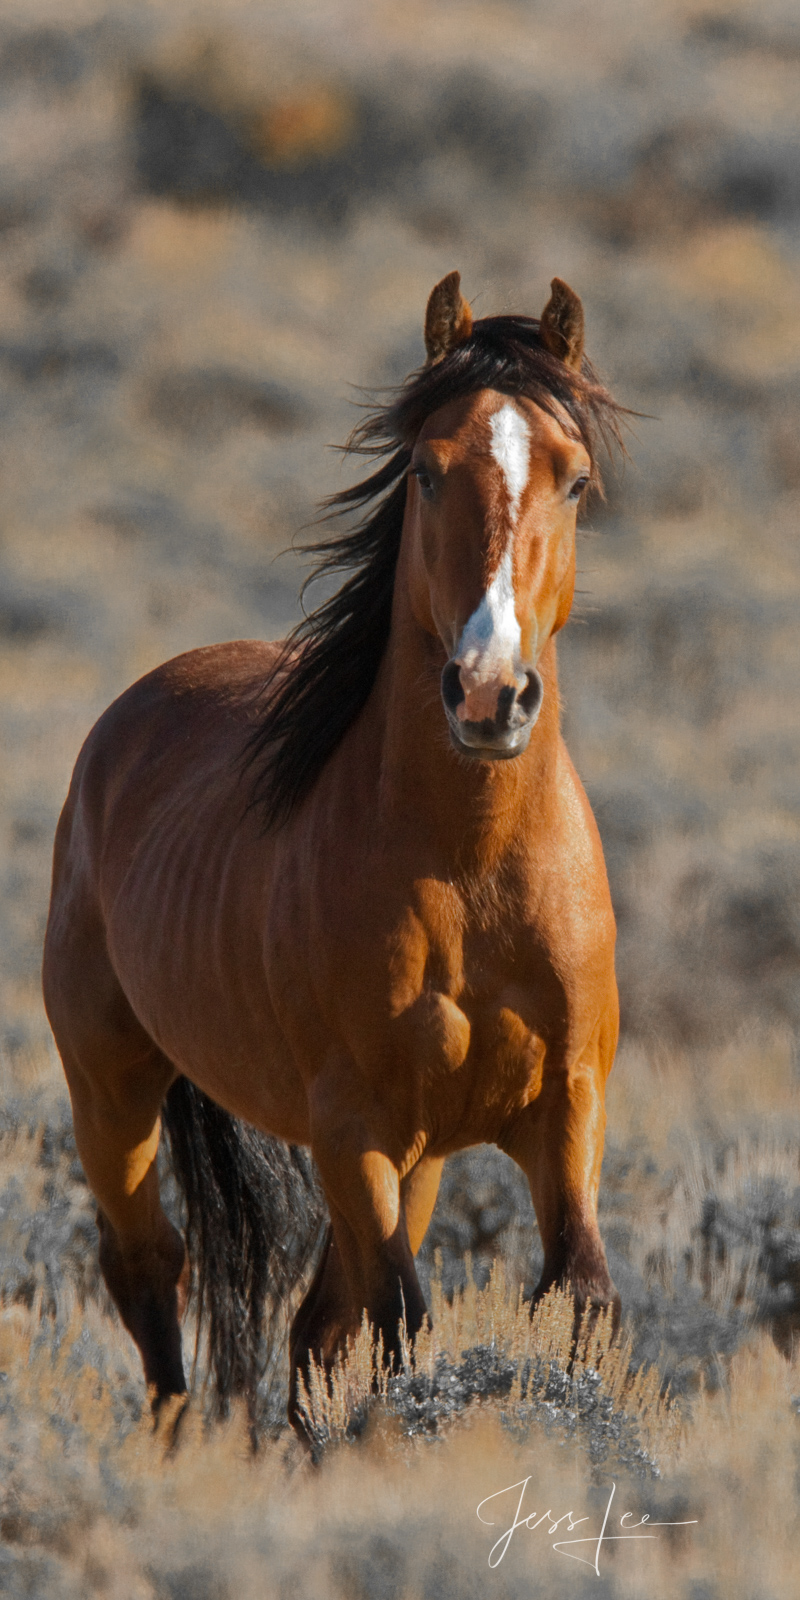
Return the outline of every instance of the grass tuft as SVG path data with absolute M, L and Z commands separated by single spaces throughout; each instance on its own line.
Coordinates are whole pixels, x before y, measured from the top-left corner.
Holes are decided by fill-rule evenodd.
M 382 1337 L 375 1338 L 365 1313 L 361 1328 L 328 1372 L 312 1358 L 307 1382 L 299 1376 L 299 1407 L 316 1460 L 327 1448 L 360 1437 L 376 1409 L 400 1419 L 405 1436 L 436 1436 L 458 1423 L 471 1406 L 485 1404 L 521 1439 L 538 1428 L 580 1438 L 593 1464 L 607 1463 L 610 1452 L 628 1465 L 659 1475 L 655 1451 L 663 1458 L 674 1456 L 680 1432 L 680 1414 L 664 1389 L 657 1367 L 632 1365 L 633 1341 L 630 1333 L 614 1338 L 610 1311 L 587 1317 L 575 1342 L 573 1297 L 554 1287 L 530 1312 L 520 1288 L 508 1284 L 503 1261 L 496 1262 L 483 1288 L 473 1282 L 447 1302 L 438 1278 L 432 1284 L 433 1322 L 428 1321 L 413 1345 L 401 1335 L 400 1367 L 384 1363 Z

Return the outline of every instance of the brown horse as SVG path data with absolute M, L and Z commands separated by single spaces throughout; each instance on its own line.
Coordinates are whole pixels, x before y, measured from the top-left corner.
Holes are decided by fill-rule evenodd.
M 162 1106 L 188 1204 L 190 1255 L 199 1266 L 219 1395 L 254 1390 L 266 1297 L 286 1294 L 308 1260 L 316 1223 L 309 1146 L 331 1217 L 327 1243 L 291 1331 L 292 1399 L 311 1352 L 329 1363 L 366 1314 L 391 1354 L 403 1316 L 413 1337 L 427 1312 L 413 1262 L 430 1220 L 445 1155 L 480 1142 L 496 1142 L 528 1176 L 545 1252 L 539 1295 L 556 1283 L 571 1289 L 578 1308 L 618 1306 L 595 1216 L 605 1126 L 604 1089 L 618 1036 L 613 917 L 597 827 L 560 735 L 555 640 L 573 604 L 577 507 L 596 474 L 597 437 L 619 440 L 619 410 L 584 358 L 582 303 L 558 278 L 540 320 L 510 315 L 473 322 L 454 272 L 433 289 L 426 315 L 427 364 L 357 434 L 354 448 L 389 456 L 366 481 L 329 503 L 335 512 L 379 502 L 355 529 L 320 542 L 321 569 L 347 572 L 345 584 L 281 645 L 244 641 L 191 651 L 147 675 L 109 708 L 84 743 L 58 830 L 44 968 L 45 1001 L 71 1091 L 77 1147 L 99 1208 L 101 1270 L 159 1402 L 185 1390 L 179 1323 L 189 1278 L 184 1242 L 161 1210 L 156 1162 Z

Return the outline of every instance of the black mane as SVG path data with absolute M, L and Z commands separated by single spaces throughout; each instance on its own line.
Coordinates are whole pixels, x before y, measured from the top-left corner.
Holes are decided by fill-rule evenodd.
M 342 586 L 298 624 L 283 645 L 260 696 L 256 729 L 248 741 L 245 764 L 255 772 L 251 801 L 268 828 L 281 824 L 310 789 L 371 692 L 389 635 L 394 581 L 405 506 L 407 471 L 416 437 L 428 416 L 450 401 L 483 389 L 529 398 L 553 416 L 557 405 L 568 413 L 592 460 L 592 484 L 601 490 L 597 456 L 598 442 L 622 448 L 620 422 L 625 413 L 601 384 L 586 358 L 578 375 L 540 343 L 538 318 L 500 316 L 476 321 L 469 337 L 437 363 L 413 373 L 385 407 L 374 412 L 353 431 L 347 452 L 388 458 L 370 477 L 324 502 L 324 521 L 379 502 L 355 527 L 308 544 L 317 561 L 302 590 L 323 574 L 348 574 Z

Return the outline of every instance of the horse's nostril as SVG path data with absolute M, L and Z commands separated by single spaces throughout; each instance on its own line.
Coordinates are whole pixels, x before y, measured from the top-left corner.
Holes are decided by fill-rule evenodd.
M 515 689 L 510 686 L 504 686 L 499 692 L 497 699 L 497 707 L 495 720 L 498 728 L 504 728 L 508 726 L 515 703 L 518 697 Z
M 465 697 L 460 677 L 460 665 L 454 660 L 449 660 L 443 670 L 441 680 L 441 691 L 443 700 L 447 709 L 454 713 Z
M 518 703 L 527 717 L 532 717 L 539 709 L 543 696 L 543 683 L 539 674 L 534 670 L 529 670 L 526 675 L 527 681 L 525 688 L 518 694 Z

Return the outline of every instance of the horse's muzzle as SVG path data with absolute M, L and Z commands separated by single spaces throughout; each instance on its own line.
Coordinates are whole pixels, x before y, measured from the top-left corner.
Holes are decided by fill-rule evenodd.
M 460 664 L 451 658 L 444 668 L 441 680 L 442 699 L 454 748 L 462 755 L 484 760 L 501 760 L 512 759 L 525 752 L 542 704 L 544 683 L 536 669 L 527 669 L 524 686 L 519 690 L 507 685 L 499 690 L 495 716 L 478 721 L 461 720 L 456 714 L 465 697 L 460 675 Z

